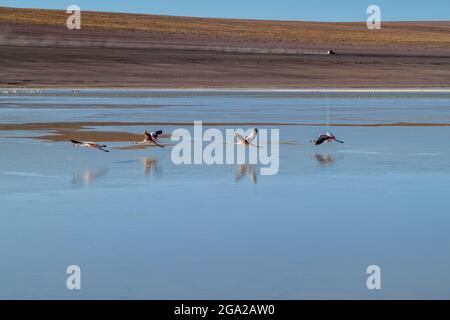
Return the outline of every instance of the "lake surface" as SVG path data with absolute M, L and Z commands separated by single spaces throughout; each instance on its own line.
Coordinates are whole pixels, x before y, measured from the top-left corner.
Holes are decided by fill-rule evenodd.
M 450 93 L 381 93 L 199 92 L 83 90 L 75 95 L 69 90 L 49 90 L 39 94 L 0 94 L 0 124 L 87 122 L 94 124 L 80 130 L 140 133 L 144 130 L 162 129 L 166 134 L 199 120 L 222 131 L 228 128 L 248 129 L 259 123 L 258 128 L 279 129 L 280 137 L 279 173 L 271 176 L 260 174 L 260 165 L 175 165 L 171 160 L 170 138 L 161 139 L 167 148 L 116 149 L 131 143 L 105 141 L 111 153 L 74 147 L 69 142 L 38 139 L 52 130 L 0 129 L 0 298 L 7 299 L 101 299 L 311 299 L 450 298 L 450 127 L 429 125 L 450 123 Z M 366 268 L 377 264 L 381 269 L 382 290 L 368 290 Z M 68 290 L 66 269 L 70 264 L 81 267 L 81 290 Z M 309 141 L 327 129 L 345 142 L 313 146 Z M 158 127 L 132 123 L 158 123 Z

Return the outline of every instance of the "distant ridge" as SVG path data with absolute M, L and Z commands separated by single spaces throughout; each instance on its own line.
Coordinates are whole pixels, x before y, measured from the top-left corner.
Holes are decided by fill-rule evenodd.
M 322 44 L 327 43 L 341 45 L 349 44 L 356 45 L 366 44 L 373 45 L 398 45 L 450 47 L 450 21 L 428 22 L 384 22 L 380 31 L 367 30 L 365 22 L 313 22 L 291 21 L 197 18 L 155 15 L 95 12 L 82 11 L 82 28 L 89 30 L 118 30 L 153 33 L 161 35 L 186 36 L 191 38 L 208 39 L 216 40 L 220 39 L 236 41 L 273 41 L 294 44 Z M 56 26 L 65 24 L 68 15 L 62 10 L 22 9 L 0 7 L 0 23 Z
M 450 22 L 383 22 L 381 30 L 368 30 L 365 23 L 343 23 L 218 19 L 93 12 L 81 12 L 81 30 L 68 30 L 65 24 L 69 15 L 65 11 L 0 8 L 0 87 L 29 88 L 218 88 L 300 89 L 307 88 L 448 88 L 450 84 Z

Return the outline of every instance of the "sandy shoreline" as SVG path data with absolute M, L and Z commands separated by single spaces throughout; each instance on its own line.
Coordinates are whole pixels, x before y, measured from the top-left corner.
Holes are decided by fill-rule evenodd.
M 145 93 L 146 92 L 153 93 L 158 92 L 171 93 L 175 93 L 179 92 L 184 93 L 228 93 L 265 93 L 263 92 L 274 93 L 450 93 L 450 87 L 434 88 L 350 88 L 314 88 L 306 89 L 270 88 L 272 87 L 264 88 L 184 88 L 154 88 L 132 87 L 125 88 L 121 87 L 116 88 L 112 87 L 71 87 L 63 88 L 62 87 L 35 87 L 31 88 L 23 87 L 0 87 L 0 95 L 20 93 L 18 94 L 37 94 L 47 91 L 66 93 L 71 93 L 80 91 L 87 92 L 97 91 L 104 92 L 112 91 L 122 93 L 132 92 L 136 91 Z
M 0 79 L 0 87 L 51 88 L 118 88 L 223 89 L 232 88 L 257 90 L 261 88 L 282 89 L 331 89 L 340 88 L 365 89 L 370 88 L 383 89 L 426 88 L 447 87 L 450 82 L 450 56 L 408 56 L 376 55 L 372 54 L 362 55 L 351 51 L 332 56 L 326 55 L 295 55 L 231 53 L 206 51 L 106 48 L 91 47 L 85 48 L 55 47 L 10 46 L 0 45 L 0 68 L 2 72 Z

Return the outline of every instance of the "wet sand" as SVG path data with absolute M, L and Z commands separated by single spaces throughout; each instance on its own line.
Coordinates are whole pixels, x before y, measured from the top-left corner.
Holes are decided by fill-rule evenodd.
M 151 127 L 174 126 L 191 127 L 193 123 L 168 122 L 166 123 L 142 122 L 87 122 L 72 123 L 50 123 L 0 124 L 0 137 L 9 137 L 3 133 L 10 131 L 28 131 L 49 132 L 46 134 L 33 136 L 21 135 L 13 138 L 29 138 L 56 142 L 65 141 L 72 139 L 83 141 L 102 142 L 133 142 L 142 140 L 142 134 L 138 134 L 130 132 L 91 130 L 87 129 L 94 127 L 98 128 L 106 126 L 110 127 L 133 126 L 147 126 Z M 450 127 L 450 123 L 411 123 L 404 122 L 400 123 L 330 123 L 330 127 Z M 299 126 L 326 127 L 327 123 L 305 123 L 301 124 L 285 123 L 263 123 L 249 122 L 243 123 L 235 122 L 233 123 L 203 123 L 204 126 L 230 126 L 234 127 L 249 126 L 255 127 L 262 126 L 280 127 L 285 126 Z M 133 150 L 144 149 L 153 145 L 134 145 L 116 148 L 124 150 Z M 171 134 L 163 134 L 160 138 L 165 139 L 171 138 Z
M 11 9 L 0 8 L 0 87 L 33 87 L 192 88 L 366 88 L 448 87 L 450 81 L 450 22 L 412 22 L 384 23 L 382 31 L 368 31 L 364 23 L 332 23 L 214 19 L 82 12 L 82 31 L 68 31 L 64 25 L 67 15 L 62 11 Z M 332 49 L 337 55 L 323 54 Z

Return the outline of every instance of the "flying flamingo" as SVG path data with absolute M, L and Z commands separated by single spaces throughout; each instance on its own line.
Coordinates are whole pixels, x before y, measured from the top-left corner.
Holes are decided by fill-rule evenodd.
M 143 132 L 144 136 L 144 140 L 140 142 L 133 142 L 133 144 L 139 144 L 152 143 L 162 148 L 164 148 L 164 146 L 158 143 L 156 140 L 158 137 L 158 136 L 162 134 L 164 132 L 161 130 L 155 131 L 148 133 L 146 130 Z
M 260 146 L 253 143 L 253 141 L 256 137 L 258 132 L 258 128 L 254 128 L 250 134 L 246 137 L 245 138 L 241 135 L 240 134 L 236 134 L 236 136 L 238 140 L 238 144 L 242 144 L 248 146 L 254 146 L 258 148 L 260 148 Z
M 85 147 L 94 149 L 98 149 L 105 152 L 109 152 L 109 150 L 103 149 L 107 147 L 106 145 L 101 145 L 96 143 L 90 142 L 85 142 L 74 140 L 69 140 L 73 143 L 74 147 Z
M 320 134 L 317 139 L 310 141 L 316 145 L 320 145 L 325 142 L 329 142 L 334 141 L 341 143 L 345 143 L 343 141 L 337 140 L 335 136 L 332 134 L 328 132 L 325 134 Z

